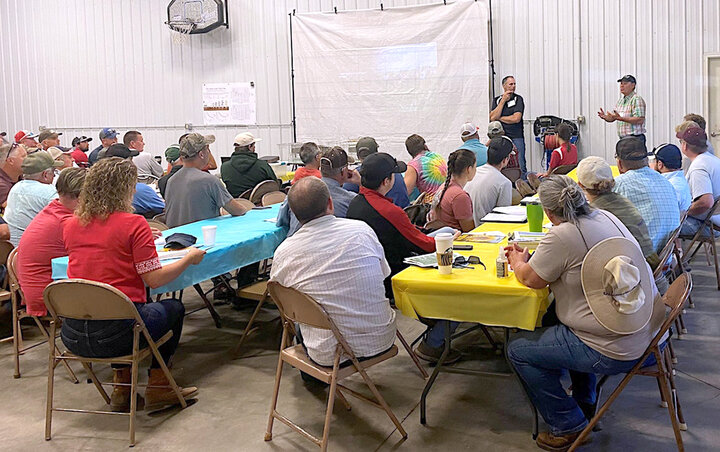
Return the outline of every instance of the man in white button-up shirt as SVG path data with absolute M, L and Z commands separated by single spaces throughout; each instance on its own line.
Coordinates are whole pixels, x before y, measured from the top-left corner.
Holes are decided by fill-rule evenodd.
M 271 280 L 300 291 L 314 298 L 326 311 L 333 320 L 358 358 L 374 356 L 387 350 L 393 345 L 396 332 L 395 315 L 385 296 L 383 281 L 391 272 L 384 256 L 384 251 L 373 230 L 364 222 L 334 217 L 333 206 L 327 186 L 319 179 L 310 177 L 299 180 L 290 190 L 288 200 L 291 209 L 302 225 L 301 229 L 281 244 L 275 252 L 271 274 Z M 311 359 L 320 365 L 332 366 L 337 343 L 331 331 L 301 325 L 303 342 Z

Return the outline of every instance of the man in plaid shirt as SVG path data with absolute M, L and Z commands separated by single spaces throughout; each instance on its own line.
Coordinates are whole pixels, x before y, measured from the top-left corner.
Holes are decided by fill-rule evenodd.
M 613 112 L 606 112 L 601 108 L 598 113 L 598 116 L 608 122 L 613 122 L 617 121 L 617 129 L 619 138 L 621 139 L 632 136 L 640 139 L 645 143 L 646 139 L 645 135 L 646 131 L 645 125 L 646 105 L 644 99 L 635 92 L 636 80 L 634 76 L 630 75 L 626 75 L 618 80 L 622 96 L 617 102 Z
M 670 235 L 679 225 L 680 213 L 675 191 L 672 185 L 665 177 L 648 167 L 648 153 L 644 142 L 637 137 L 628 137 L 617 141 L 615 157 L 620 174 L 615 180 L 615 186 L 613 191 L 626 197 L 633 203 L 640 213 L 647 226 L 651 241 L 656 252 L 660 252 L 665 245 Z

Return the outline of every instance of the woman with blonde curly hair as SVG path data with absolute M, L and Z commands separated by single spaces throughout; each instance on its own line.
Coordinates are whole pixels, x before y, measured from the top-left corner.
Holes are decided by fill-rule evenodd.
M 84 182 L 75 216 L 66 222 L 63 229 L 63 238 L 69 257 L 67 273 L 69 278 L 82 278 L 109 284 L 121 291 L 133 301 L 153 338 L 158 339 L 172 329 L 173 336 L 158 349 L 164 360 L 169 363 L 178 345 L 182 330 L 184 307 L 180 301 L 170 298 L 156 303 L 147 303 L 145 286 L 156 288 L 171 282 L 191 265 L 197 264 L 203 259 L 204 251 L 191 247 L 189 253 L 178 261 L 164 266 L 159 262 L 152 231 L 143 216 L 133 214 L 132 200 L 137 180 L 137 169 L 130 160 L 112 157 L 99 161 L 90 168 Z M 63 342 L 71 352 L 84 356 L 97 357 L 111 357 L 131 354 L 133 341 L 132 320 L 98 321 L 68 319 L 63 323 L 61 333 Z M 146 410 L 152 411 L 179 403 L 158 363 L 154 358 L 149 371 L 149 386 L 145 393 Z M 129 411 L 130 386 L 115 385 L 111 400 L 111 410 L 116 411 Z M 129 384 L 131 380 L 130 367 L 114 367 L 113 382 Z M 197 394 L 197 387 L 182 388 L 185 399 Z

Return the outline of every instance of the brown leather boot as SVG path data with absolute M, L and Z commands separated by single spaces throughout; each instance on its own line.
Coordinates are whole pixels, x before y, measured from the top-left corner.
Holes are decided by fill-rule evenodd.
M 156 411 L 174 405 L 181 404 L 177 397 L 162 369 L 150 369 L 148 383 L 149 386 L 161 386 L 159 387 L 148 387 L 145 392 L 145 396 L 146 402 L 145 407 L 146 411 Z M 187 400 L 195 396 L 198 392 L 197 387 L 190 387 L 184 388 L 180 387 L 181 395 Z
M 556 436 L 549 432 L 543 432 L 538 435 L 536 442 L 537 446 L 544 450 L 564 452 L 568 450 L 580 434 L 580 432 L 573 433 L 565 435 Z M 590 441 L 589 435 L 581 444 L 584 444 Z
M 112 412 L 129 412 L 130 408 L 131 378 L 131 367 L 125 367 L 123 368 L 113 368 L 113 383 L 123 383 L 129 386 L 122 386 L 118 385 L 113 387 L 113 391 L 111 395 L 111 400 L 110 404 Z M 137 398 L 138 400 L 136 410 L 142 410 L 144 405 L 144 399 L 137 393 Z

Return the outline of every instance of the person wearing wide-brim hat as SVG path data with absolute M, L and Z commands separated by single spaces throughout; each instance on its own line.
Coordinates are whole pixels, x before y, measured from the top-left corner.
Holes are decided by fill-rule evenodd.
M 610 375 L 627 372 L 636 364 L 658 331 L 664 318 L 665 308 L 639 244 L 622 222 L 609 212 L 591 207 L 578 184 L 566 176 L 549 176 L 541 182 L 538 194 L 546 215 L 553 225 L 532 256 L 516 245 L 507 248 L 508 258 L 518 280 L 529 288 L 540 289 L 549 286 L 555 297 L 555 311 L 560 324 L 517 335 L 508 346 L 508 357 L 526 386 L 533 402 L 551 430 L 541 433 L 537 439 L 538 446 L 546 450 L 566 450 L 578 436 L 596 411 L 595 374 Z M 565 370 L 569 371 L 572 382 L 572 396 L 567 394 L 560 381 Z

